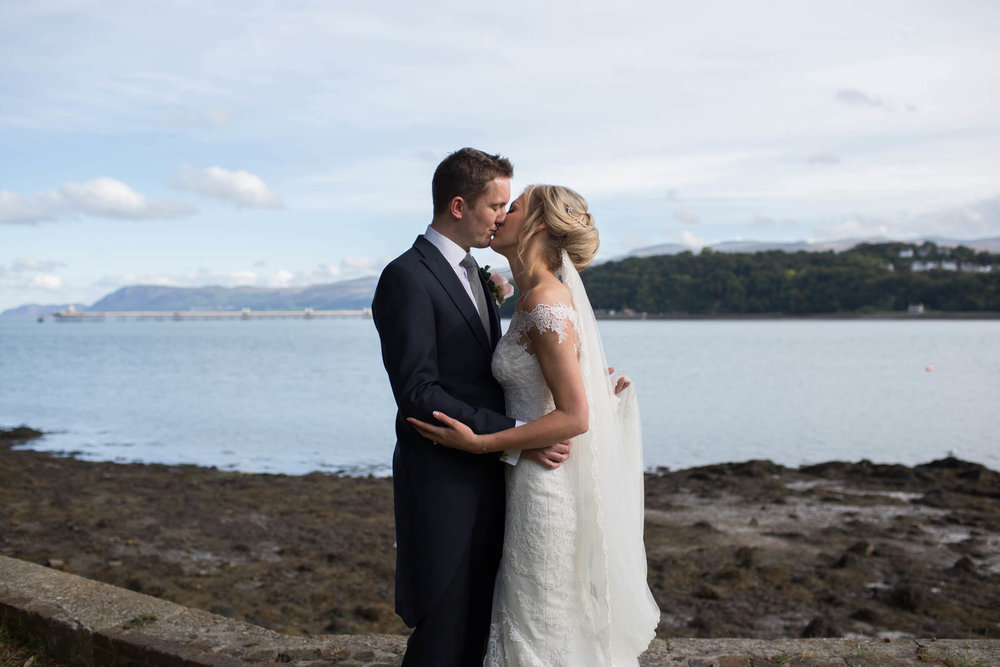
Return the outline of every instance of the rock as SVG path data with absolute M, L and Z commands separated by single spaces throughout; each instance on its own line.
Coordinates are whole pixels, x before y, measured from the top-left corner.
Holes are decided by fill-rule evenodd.
M 915 586 L 907 584 L 903 584 L 889 590 L 885 595 L 885 601 L 892 606 L 908 611 L 917 612 L 925 606 L 926 602 L 926 595 L 923 590 Z
M 855 543 L 847 550 L 850 553 L 865 557 L 871 557 L 875 550 L 873 545 L 866 541 L 862 540 Z
M 975 465 L 957 458 L 949 456 L 943 459 L 939 459 L 916 467 L 919 469 L 965 469 Z
M 876 611 L 868 607 L 863 607 L 853 612 L 850 616 L 851 619 L 865 623 L 874 624 L 879 623 L 879 617 Z
M 833 564 L 833 567 L 837 569 L 843 569 L 853 567 L 859 564 L 860 559 L 856 554 L 848 550 Z
M 969 573 L 977 573 L 978 569 L 974 561 L 967 556 L 964 556 L 956 561 L 953 565 L 951 569 L 955 571 Z
M 0 429 L 0 442 L 6 442 L 12 444 L 17 444 L 42 437 L 45 433 L 22 425 L 12 429 Z
M 801 635 L 804 638 L 819 638 L 842 637 L 842 632 L 826 618 L 817 616 L 806 626 Z
M 739 568 L 748 569 L 755 565 L 756 557 L 756 553 L 754 547 L 742 546 L 735 550 L 735 557 Z
M 722 593 L 717 587 L 706 584 L 700 588 L 696 594 L 698 598 L 709 600 L 720 600 L 724 597 Z
M 802 466 L 798 469 L 803 473 L 827 479 L 842 479 L 845 475 L 847 471 L 853 464 L 845 462 L 836 461 L 832 461 L 813 465 Z

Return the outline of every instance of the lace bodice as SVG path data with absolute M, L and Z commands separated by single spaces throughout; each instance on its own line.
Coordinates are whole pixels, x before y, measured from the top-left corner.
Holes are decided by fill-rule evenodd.
M 560 345 L 574 344 L 588 401 L 589 430 L 572 439 L 572 455 L 554 471 L 522 456 L 515 466 L 506 466 L 506 515 L 503 553 L 497 577 L 485 667 L 638 667 L 638 657 L 652 639 L 660 613 L 646 583 L 646 557 L 642 542 L 643 502 L 640 420 L 632 388 L 627 389 L 628 400 L 611 394 L 599 332 L 583 284 L 565 250 L 559 274 L 576 309 L 563 303 L 540 305 L 528 312 L 516 312 L 494 352 L 492 371 L 505 393 L 507 415 L 527 422 L 553 411 L 554 401 L 533 351 L 532 328 L 547 335 L 553 331 Z
M 554 407 L 551 393 L 546 385 L 536 357 L 532 352 L 528 333 L 533 327 L 540 332 L 556 332 L 560 344 L 568 343 L 571 337 L 576 345 L 574 330 L 577 323 L 576 313 L 572 307 L 560 302 L 552 304 L 539 304 L 529 312 L 516 311 L 511 320 L 508 330 L 497 344 L 492 363 L 492 373 L 504 389 L 507 416 L 527 422 L 537 418 L 551 411 Z
M 608 665 L 601 650 L 587 634 L 576 593 L 576 571 L 572 564 L 578 526 L 576 501 L 572 490 L 571 463 L 552 471 L 523 458 L 514 469 L 507 469 L 507 510 L 504 547 L 495 596 L 490 638 L 485 665 L 495 667 L 517 664 L 527 667 L 600 666 Z M 565 303 L 541 304 L 527 312 L 516 312 L 505 335 L 499 341 L 493 357 L 492 372 L 504 389 L 508 416 L 527 422 L 538 418 L 555 409 L 553 399 L 531 346 L 528 331 L 554 332 L 560 344 L 578 344 L 576 311 Z

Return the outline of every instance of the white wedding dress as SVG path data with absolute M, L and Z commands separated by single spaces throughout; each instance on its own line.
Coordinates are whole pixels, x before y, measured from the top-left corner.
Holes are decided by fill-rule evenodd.
M 617 397 L 612 393 L 595 320 L 578 275 L 565 255 L 561 275 L 577 307 L 561 303 L 540 305 L 530 312 L 515 312 L 507 332 L 497 344 L 492 363 L 493 373 L 504 389 L 508 416 L 524 421 L 537 419 L 555 408 L 536 357 L 526 348 L 529 329 L 557 332 L 560 344 L 576 344 L 588 400 L 591 426 L 586 434 L 573 439 L 570 458 L 555 471 L 523 458 L 507 472 L 505 541 L 495 587 L 491 625 L 485 665 L 511 667 L 602 667 L 634 665 L 654 635 L 659 612 L 646 583 L 646 564 L 642 536 L 643 517 L 641 439 L 634 390 L 630 388 Z

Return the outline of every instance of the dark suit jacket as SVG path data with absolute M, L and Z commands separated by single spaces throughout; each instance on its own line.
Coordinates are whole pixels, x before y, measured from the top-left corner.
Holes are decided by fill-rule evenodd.
M 500 321 L 495 306 L 490 309 L 491 336 L 485 334 L 477 310 L 455 273 L 438 250 L 421 235 L 410 249 L 388 265 L 381 275 L 372 305 L 373 317 L 380 336 L 383 360 L 398 408 L 395 425 L 397 443 L 393 460 L 394 497 L 397 549 L 396 568 L 396 610 L 406 624 L 413 627 L 443 593 L 479 526 L 491 526 L 488 553 L 470 556 L 499 561 L 502 538 L 504 503 L 504 466 L 495 455 L 474 455 L 432 444 L 417 433 L 404 418 L 411 416 L 435 424 L 431 411 L 438 410 L 465 423 L 477 433 L 489 433 L 513 427 L 515 422 L 504 415 L 504 394 L 490 371 L 493 348 L 500 335 Z M 484 279 L 483 286 L 489 301 L 490 290 Z

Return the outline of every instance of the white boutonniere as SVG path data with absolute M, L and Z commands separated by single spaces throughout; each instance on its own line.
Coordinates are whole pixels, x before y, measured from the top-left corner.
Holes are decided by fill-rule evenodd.
M 497 306 L 501 306 L 514 292 L 514 287 L 504 275 L 497 271 L 490 272 L 490 267 L 487 265 L 480 268 L 481 273 L 487 281 Z

